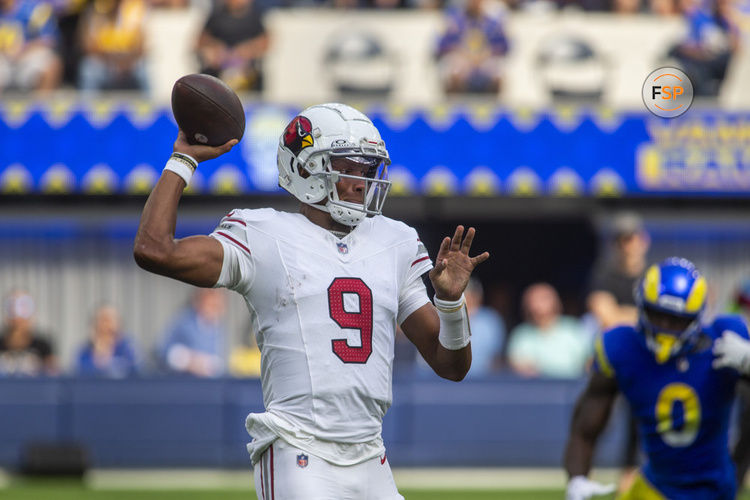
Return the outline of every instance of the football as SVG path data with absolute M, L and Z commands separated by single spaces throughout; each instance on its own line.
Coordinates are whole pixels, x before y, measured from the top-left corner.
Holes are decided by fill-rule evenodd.
M 190 144 L 199 144 L 211 146 L 219 146 L 232 139 L 241 139 L 244 133 L 245 125 L 245 113 L 239 98 L 229 86 L 219 79 L 205 74 L 191 74 L 182 77 L 176 81 L 173 87 L 171 99 L 172 109 L 176 121 L 180 129 L 185 133 Z

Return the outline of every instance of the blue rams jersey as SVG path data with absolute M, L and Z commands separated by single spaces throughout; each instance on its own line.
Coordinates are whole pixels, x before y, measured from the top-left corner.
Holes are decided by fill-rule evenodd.
M 57 23 L 54 15 L 52 6 L 49 2 L 26 0 L 18 0 L 10 10 L 4 11 L 0 10 L 0 53 L 14 54 L 20 51 L 27 42 L 38 39 L 46 39 L 52 42 L 56 42 L 58 35 Z
M 647 346 L 644 334 L 635 327 L 617 327 L 605 333 L 596 340 L 595 369 L 606 376 L 614 377 L 621 392 L 625 395 L 639 424 L 639 430 L 647 460 L 642 473 L 669 500 L 713 500 L 734 499 L 736 490 L 733 465 L 728 451 L 728 427 L 736 382 L 740 375 L 735 370 L 727 368 L 716 370 L 712 368 L 714 342 L 726 330 L 731 330 L 748 339 L 748 329 L 739 317 L 724 316 L 703 327 L 694 348 L 684 356 L 659 362 L 654 354 Z

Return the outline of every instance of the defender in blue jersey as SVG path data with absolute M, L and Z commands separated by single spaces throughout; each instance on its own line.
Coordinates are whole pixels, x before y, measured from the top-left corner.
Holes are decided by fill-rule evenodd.
M 728 427 L 735 386 L 739 377 L 750 374 L 750 344 L 747 327 L 739 317 L 729 316 L 718 317 L 710 324 L 701 323 L 707 295 L 707 282 L 691 262 L 674 257 L 647 269 L 635 292 L 640 321 L 636 327 L 620 326 L 606 332 L 596 340 L 594 371 L 587 387 L 576 406 L 565 456 L 565 466 L 570 478 L 567 491 L 567 500 L 581 500 L 611 492 L 613 488 L 587 479 L 597 438 L 607 423 L 612 405 L 618 392 L 625 395 L 638 422 L 647 461 L 629 490 L 618 498 L 625 500 L 733 500 L 736 493 L 734 470 L 728 447 Z

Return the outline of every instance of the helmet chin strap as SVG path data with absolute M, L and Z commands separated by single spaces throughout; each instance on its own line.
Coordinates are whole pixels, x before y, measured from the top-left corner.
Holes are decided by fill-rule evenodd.
M 318 210 L 329 213 L 331 217 L 336 223 L 351 227 L 355 227 L 365 219 L 366 215 L 357 204 L 351 204 L 339 201 L 338 204 L 331 203 L 329 199 L 324 205 L 313 203 L 305 203 Z M 351 209 L 340 204 L 352 205 Z
M 336 180 L 329 178 L 329 182 L 332 180 L 333 188 L 329 190 L 327 202 L 321 208 L 329 213 L 335 222 L 346 226 L 355 227 L 366 217 L 366 213 L 363 209 L 363 205 L 343 201 L 338 198 L 338 193 L 335 186 Z
M 355 207 L 353 203 L 351 208 L 342 205 L 350 205 L 349 203 L 340 201 L 336 204 L 331 203 L 331 199 L 325 204 L 325 209 L 337 223 L 353 227 L 358 225 L 365 218 L 366 214 L 361 210 Z

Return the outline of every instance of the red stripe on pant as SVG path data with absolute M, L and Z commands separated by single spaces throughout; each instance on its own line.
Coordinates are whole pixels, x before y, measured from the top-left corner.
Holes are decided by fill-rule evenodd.
M 262 500 L 266 500 L 265 498 L 263 469 L 264 461 L 263 456 L 261 456 L 261 459 L 259 464 L 258 465 L 260 468 L 260 480 L 261 484 Z
M 270 480 L 271 500 L 275 500 L 274 485 L 274 476 L 273 453 L 273 445 L 271 445 L 270 448 Z

